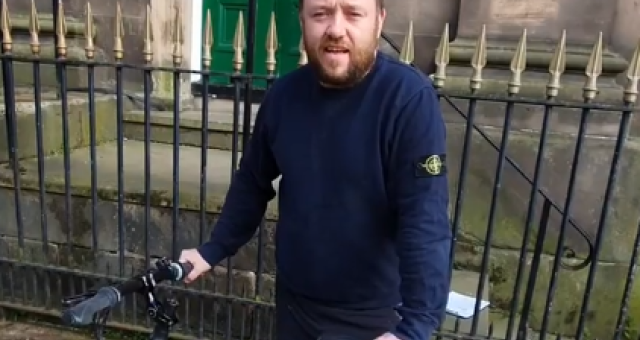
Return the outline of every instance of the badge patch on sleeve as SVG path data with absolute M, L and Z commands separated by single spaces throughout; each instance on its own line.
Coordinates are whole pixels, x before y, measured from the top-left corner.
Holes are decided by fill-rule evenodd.
M 414 168 L 414 173 L 416 177 L 434 177 L 442 175 L 446 173 L 446 155 L 442 154 L 440 155 L 429 155 L 422 157 L 416 161 Z

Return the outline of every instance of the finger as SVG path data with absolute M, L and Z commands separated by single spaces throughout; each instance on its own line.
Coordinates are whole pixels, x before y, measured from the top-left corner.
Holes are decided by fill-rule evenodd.
M 185 282 L 189 283 L 194 281 L 195 280 L 200 276 L 201 272 L 198 270 L 197 270 L 194 268 L 189 274 L 186 279 Z

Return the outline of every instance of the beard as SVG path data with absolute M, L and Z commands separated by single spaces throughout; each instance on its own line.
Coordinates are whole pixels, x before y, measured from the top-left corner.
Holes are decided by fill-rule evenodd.
M 304 41 L 305 49 L 307 53 L 308 61 L 309 65 L 315 70 L 322 84 L 329 87 L 342 88 L 350 87 L 356 84 L 364 78 L 371 69 L 375 61 L 375 55 L 378 45 L 378 41 L 377 36 L 374 31 L 365 44 L 358 46 L 350 45 L 340 39 L 334 39 L 331 37 L 325 36 L 317 46 L 310 46 L 306 38 Z M 324 59 L 325 47 L 336 47 L 348 50 L 348 64 L 346 69 L 338 69 L 338 65 L 329 60 Z

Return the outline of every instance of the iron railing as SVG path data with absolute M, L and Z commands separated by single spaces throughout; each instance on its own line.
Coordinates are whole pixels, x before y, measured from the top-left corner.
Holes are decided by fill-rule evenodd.
M 63 3 L 54 1 L 56 59 L 41 58 L 36 8 L 31 12 L 31 57 L 16 55 L 6 1 L 2 5 L 2 65 L 6 151 L 0 154 L 0 208 L 6 221 L 0 228 L 0 308 L 58 316 L 60 298 L 106 280 L 116 282 L 148 266 L 154 254 L 178 256 L 180 249 L 204 242 L 251 130 L 253 82 L 260 80 L 270 85 L 277 77 L 275 28 L 267 38 L 267 75 L 255 74 L 255 0 L 249 4 L 246 44 L 243 25 L 238 25 L 234 47 L 237 56 L 232 75 L 210 71 L 212 39 L 210 15 L 206 20 L 203 45 L 202 71 L 184 69 L 180 34 L 174 34 L 174 66 L 153 67 L 150 11 L 147 7 L 143 54 L 146 65 L 131 65 L 124 62 L 122 16 L 118 5 L 112 63 L 96 60 L 91 8 L 87 6 L 86 62 L 67 59 Z M 640 236 L 634 204 L 639 199 L 632 184 L 634 148 L 624 143 L 636 135 L 629 134 L 640 75 L 640 47 L 629 64 L 626 86 L 622 90 L 599 89 L 597 80 L 602 74 L 602 36 L 596 43 L 585 71 L 587 78 L 579 101 L 567 94 L 576 84 L 559 85 L 566 68 L 566 37 L 563 33 L 549 67 L 549 83 L 533 86 L 520 84 L 527 61 L 526 33 L 515 48 L 505 95 L 483 88 L 482 70 L 487 66 L 487 44 L 484 29 L 479 36 L 471 63 L 469 90 L 446 87 L 450 45 L 447 26 L 437 51 L 434 80 L 449 127 L 453 198 L 451 220 L 455 237 L 451 255 L 454 273 L 453 290 L 491 301 L 489 309 L 481 310 L 478 298 L 471 320 L 448 316 L 436 337 L 441 338 L 525 339 L 532 335 L 583 339 L 636 338 L 640 325 L 635 274 Z M 165 287 L 181 301 L 182 324 L 178 332 L 182 338 L 270 338 L 273 334 L 272 286 L 275 276 L 271 237 L 278 210 L 270 208 L 254 239 L 236 257 L 215 268 L 212 276 L 191 287 Z M 199 72 L 205 85 L 213 77 L 227 77 L 234 93 L 230 104 L 209 97 L 209 86 L 203 86 L 198 107 L 186 106 L 181 96 L 182 74 Z M 112 326 L 142 332 L 150 325 L 133 299 L 123 303 Z M 162 72 L 172 73 L 173 99 L 163 108 L 154 107 L 153 77 Z M 126 93 L 123 78 L 124 72 L 142 72 L 142 95 Z M 33 88 L 20 88 L 15 82 L 15 65 L 32 65 Z M 73 68 L 86 70 L 88 88 L 73 92 L 68 83 L 68 70 Z M 115 91 L 96 86 L 98 69 L 114 69 Z M 389 40 L 407 65 L 413 62 L 413 35 L 409 33 L 401 49 Z M 42 85 L 42 68 L 54 65 L 58 86 L 50 89 Z M 523 114 L 541 122 L 538 128 L 523 127 Z M 500 111 L 501 122 L 491 128 L 486 117 Z M 562 131 L 560 117 L 578 122 Z M 605 91 L 619 93 L 620 103 L 606 97 Z M 177 14 L 173 31 L 178 32 L 183 23 Z M 131 98 L 142 102 L 141 108 L 129 106 Z M 307 61 L 302 51 L 300 65 Z

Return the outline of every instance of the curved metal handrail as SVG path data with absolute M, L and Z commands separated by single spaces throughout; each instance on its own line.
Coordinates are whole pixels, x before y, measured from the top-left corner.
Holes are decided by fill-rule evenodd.
M 588 248 L 588 255 L 578 263 L 574 263 L 560 262 L 563 268 L 571 270 L 579 270 L 585 268 L 593 261 L 594 253 L 594 246 L 593 242 L 584 229 L 577 225 L 575 221 L 570 217 L 568 217 L 568 224 L 586 241 Z M 529 184 L 533 185 L 533 181 L 509 156 L 505 155 L 505 159 Z M 556 211 L 562 215 L 566 214 L 547 194 L 544 190 L 538 187 L 537 193 L 547 200 Z M 491 146 L 495 151 L 500 151 L 499 146 L 494 143 L 474 122 L 472 126 Z M 382 32 L 381 37 L 390 47 L 400 54 L 402 49 L 386 34 Z M 564 259 L 573 259 L 577 258 L 577 252 L 569 246 L 564 246 L 563 253 Z M 445 99 L 463 118 L 467 119 L 467 117 L 452 101 L 448 95 L 440 93 L 439 96 Z M 410 63 L 411 66 L 416 67 L 414 63 Z

